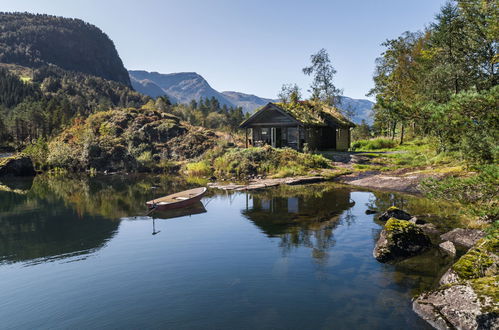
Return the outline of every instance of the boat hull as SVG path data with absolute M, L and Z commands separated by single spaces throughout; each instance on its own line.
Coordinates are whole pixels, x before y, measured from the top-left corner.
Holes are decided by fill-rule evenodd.
M 162 198 L 159 199 L 146 202 L 146 206 L 147 205 L 149 209 L 166 210 L 182 208 L 189 206 L 198 202 L 199 202 L 206 192 L 206 188 L 204 188 L 200 193 L 195 196 L 191 197 L 187 199 L 180 200 L 166 203 L 162 203 L 161 200 Z M 180 194 L 182 193 L 177 193 Z M 178 194 L 173 194 L 176 195 Z

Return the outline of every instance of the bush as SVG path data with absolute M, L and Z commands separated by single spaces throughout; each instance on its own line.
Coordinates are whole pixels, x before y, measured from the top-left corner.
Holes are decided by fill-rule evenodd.
M 23 152 L 30 157 L 34 164 L 36 168 L 41 169 L 46 166 L 47 162 L 48 152 L 49 152 L 47 143 L 44 138 L 40 138 L 27 145 Z
M 188 175 L 195 176 L 208 176 L 211 174 L 212 170 L 208 162 L 206 161 L 199 161 L 201 162 L 190 163 L 186 165 L 186 171 Z
M 331 168 L 331 162 L 321 155 L 306 154 L 287 148 L 279 149 L 275 149 L 269 146 L 257 148 L 240 149 L 238 148 L 230 149 L 225 153 L 215 158 L 213 162 L 216 176 L 225 177 L 243 177 L 260 175 L 265 176 L 269 175 L 286 176 L 307 174 L 311 171 L 326 168 Z
M 351 147 L 352 150 L 377 150 L 382 149 L 393 148 L 396 146 L 396 142 L 393 140 L 386 138 L 374 138 L 376 139 L 364 140 L 359 140 L 353 143 Z
M 499 216 L 499 168 L 495 165 L 488 165 L 478 168 L 479 173 L 470 177 L 450 177 L 443 179 L 430 179 L 426 180 L 421 183 L 421 190 L 429 197 L 439 198 L 451 201 L 456 201 L 469 206 L 473 214 L 485 220 L 497 219 Z

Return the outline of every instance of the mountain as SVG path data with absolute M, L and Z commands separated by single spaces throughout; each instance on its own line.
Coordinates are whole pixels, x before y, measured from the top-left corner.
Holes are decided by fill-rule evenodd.
M 221 93 L 235 105 L 243 108 L 243 112 L 253 112 L 257 108 L 265 105 L 270 102 L 276 102 L 276 100 L 271 99 L 263 98 L 250 94 L 246 94 L 238 92 L 232 91 L 225 91 Z
M 256 109 L 270 102 L 277 101 L 273 99 L 262 98 L 254 95 L 231 91 L 219 92 L 212 88 L 206 80 L 200 75 L 194 72 L 188 72 L 165 74 L 140 70 L 130 70 L 129 72 L 132 85 L 135 90 L 155 98 L 162 95 L 167 95 L 172 102 L 181 103 L 188 103 L 192 100 L 215 97 L 222 104 L 235 107 L 241 107 L 245 113 L 251 113 Z M 339 108 L 351 114 L 351 120 L 355 123 L 360 124 L 362 120 L 366 120 L 367 124 L 372 124 L 372 108 L 374 103 L 368 100 L 362 99 L 354 99 L 346 96 L 342 96 Z
M 340 99 L 340 103 L 338 107 L 345 112 L 350 115 L 350 120 L 359 125 L 364 119 L 369 125 L 373 125 L 373 110 L 374 102 L 364 99 L 355 99 L 341 95 Z
M 167 95 L 173 102 L 182 103 L 188 103 L 192 100 L 198 100 L 202 98 L 209 98 L 214 97 L 222 104 L 229 106 L 235 105 L 221 93 L 212 88 L 206 80 L 200 75 L 194 72 L 183 72 L 179 73 L 163 74 L 156 72 L 150 72 L 139 70 L 130 70 L 129 72 L 133 88 L 138 91 L 142 92 L 152 97 L 157 97 L 160 90 L 164 91 L 162 95 Z
M 111 39 L 97 27 L 78 19 L 67 18 L 48 15 L 24 13 L 0 13 L 0 62 L 19 65 L 32 68 L 38 68 L 49 65 L 54 65 L 64 70 L 80 72 L 131 86 L 128 74 Z

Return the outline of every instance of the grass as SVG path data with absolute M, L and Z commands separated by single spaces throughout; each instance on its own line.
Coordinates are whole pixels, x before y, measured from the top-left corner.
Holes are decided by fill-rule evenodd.
M 269 146 L 254 148 L 230 148 L 223 150 L 217 150 L 207 154 L 204 160 L 207 164 L 213 164 L 212 169 L 215 176 L 219 178 L 245 178 L 258 176 L 281 177 L 285 177 L 301 175 L 306 175 L 319 172 L 324 169 L 333 169 L 332 162 L 321 155 L 305 154 L 289 148 L 276 149 Z M 198 165 L 194 165 L 194 170 Z
M 20 80 L 25 83 L 28 83 L 32 81 L 32 78 L 27 76 L 20 76 Z
M 186 166 L 186 173 L 190 176 L 197 176 L 195 177 L 203 176 L 207 176 L 211 175 L 212 171 L 211 167 L 207 161 L 201 161 L 193 163 L 188 163 Z
M 380 138 L 376 138 L 367 140 L 359 140 L 355 142 L 351 145 L 351 149 L 355 151 L 367 151 L 385 149 L 389 148 L 393 148 L 397 145 L 396 141 L 393 140 L 388 138 L 378 137 Z

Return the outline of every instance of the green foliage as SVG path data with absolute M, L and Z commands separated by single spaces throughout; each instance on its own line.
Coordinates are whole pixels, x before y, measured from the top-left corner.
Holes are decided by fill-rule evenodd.
M 313 75 L 314 79 L 311 85 L 312 99 L 317 101 L 321 101 L 332 106 L 339 104 L 339 97 L 343 91 L 335 87 L 333 80 L 336 71 L 332 64 L 326 49 L 322 48 L 317 53 L 310 56 L 311 65 L 302 69 L 303 73 L 307 75 Z
M 427 105 L 427 111 L 432 113 L 430 120 L 432 133 L 439 139 L 440 147 L 443 150 L 459 151 L 470 163 L 491 163 L 498 160 L 499 156 L 498 152 L 497 141 L 499 141 L 499 111 L 499 86 L 496 86 L 491 89 L 480 93 L 472 91 L 465 91 L 453 96 L 450 101 L 444 104 L 440 105 L 434 103 Z
M 394 140 L 386 138 L 374 138 L 376 139 L 364 140 L 359 140 L 355 142 L 351 145 L 351 149 L 357 151 L 364 151 L 384 149 L 393 148 L 396 146 L 396 142 Z
M 485 220 L 497 219 L 499 215 L 499 169 L 496 165 L 486 165 L 478 168 L 478 173 L 472 176 L 466 177 L 449 177 L 442 179 L 430 179 L 426 180 L 421 183 L 421 189 L 427 196 L 435 198 L 445 199 L 450 201 L 455 200 L 467 205 L 475 215 Z
M 228 107 L 225 105 L 221 105 L 217 99 L 213 97 L 209 98 L 197 100 L 192 100 L 189 105 L 181 104 L 176 105 L 171 108 L 171 112 L 183 120 L 188 122 L 193 125 L 206 127 L 206 128 L 223 130 L 228 131 L 234 131 L 238 129 L 239 125 L 246 117 L 241 107 Z
M 23 151 L 23 153 L 29 156 L 33 162 L 36 168 L 41 169 L 46 166 L 47 162 L 48 152 L 48 145 L 45 139 L 39 138 L 28 145 Z
M 388 40 L 383 44 L 385 50 L 377 60 L 374 78 L 375 86 L 368 94 L 376 96 L 375 115 L 375 129 L 377 134 L 394 136 L 399 134 L 401 143 L 407 133 L 416 136 L 434 136 L 440 140 L 440 150 L 460 152 L 469 163 L 491 163 L 497 159 L 498 119 L 499 80 L 497 60 L 497 43 L 499 32 L 497 28 L 498 8 L 494 1 L 472 0 L 451 0 L 444 5 L 436 16 L 435 22 L 424 32 L 406 32 L 396 39 Z
M 98 28 L 81 20 L 39 14 L 19 13 L 0 13 L 0 24 L 2 28 L 0 32 L 0 62 L 17 64 L 30 67 L 40 67 L 46 65 L 56 65 L 66 70 L 82 72 L 88 74 L 119 82 L 127 86 L 131 86 L 128 73 L 119 57 L 112 41 Z
M 304 154 L 288 148 L 276 149 L 266 145 L 265 147 L 244 149 L 234 148 L 215 158 L 213 164 L 216 177 L 235 177 L 242 178 L 259 175 L 265 176 L 270 175 L 284 176 L 308 174 L 310 171 L 328 168 L 332 166 L 330 161 L 320 155 Z
M 206 161 L 200 161 L 198 162 L 192 163 L 188 163 L 186 166 L 186 171 L 189 176 L 207 176 L 211 175 L 212 170 L 208 162 Z

